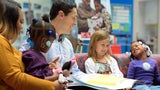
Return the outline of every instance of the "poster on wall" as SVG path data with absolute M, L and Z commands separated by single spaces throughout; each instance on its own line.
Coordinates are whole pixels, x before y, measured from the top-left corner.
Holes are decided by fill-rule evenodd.
M 78 38 L 82 40 L 82 39 L 89 40 L 90 36 L 97 30 L 98 30 L 103 27 L 104 27 L 104 20 L 103 22 L 104 18 L 105 18 L 103 12 L 102 14 L 102 10 L 100 10 L 98 11 L 95 6 L 102 6 L 103 10 L 105 10 L 109 16 L 108 17 L 112 14 L 111 13 L 110 0 L 96 0 L 101 2 L 95 4 L 94 1 L 95 0 L 90 0 L 90 5 L 86 5 L 84 4 L 86 3 L 81 0 L 75 0 L 76 5 L 77 3 L 78 11 L 77 9 L 78 13 L 77 24 L 78 30 Z M 79 14 L 80 11 L 81 14 Z M 90 10 L 91 9 L 93 10 Z
M 130 32 L 131 28 L 130 30 L 132 21 L 131 18 L 131 14 L 132 16 L 131 10 L 131 6 L 130 5 L 126 5 L 120 4 L 122 5 L 117 4 L 113 4 L 111 8 L 112 12 L 112 27 L 113 31 L 118 32 L 126 32 L 126 33 Z

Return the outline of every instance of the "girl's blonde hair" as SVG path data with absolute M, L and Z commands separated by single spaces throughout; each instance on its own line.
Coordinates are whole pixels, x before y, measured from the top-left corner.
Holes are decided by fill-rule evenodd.
M 97 42 L 102 40 L 109 39 L 110 41 L 110 37 L 108 33 L 108 32 L 100 29 L 100 30 L 97 31 L 93 33 L 91 37 L 89 46 L 88 55 L 89 57 L 94 58 L 92 59 L 96 62 L 97 55 L 95 45 L 96 47 Z M 109 53 L 110 52 L 106 53 L 106 56 L 110 55 L 109 54 Z

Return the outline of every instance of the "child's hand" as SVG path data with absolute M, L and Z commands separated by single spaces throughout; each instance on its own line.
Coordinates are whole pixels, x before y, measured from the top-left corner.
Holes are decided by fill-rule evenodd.
M 53 72 L 53 76 L 52 74 L 53 78 L 52 76 L 53 81 L 57 80 L 59 76 L 59 73 L 57 72 Z
M 52 60 L 49 64 L 49 68 L 54 69 L 56 69 L 60 67 L 60 65 L 59 67 L 56 63 L 60 58 L 61 57 L 56 57 L 56 58 Z

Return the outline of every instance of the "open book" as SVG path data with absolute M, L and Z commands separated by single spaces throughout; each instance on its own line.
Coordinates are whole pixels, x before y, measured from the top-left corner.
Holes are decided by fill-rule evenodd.
M 121 89 L 128 88 L 132 88 L 132 86 L 138 81 L 136 80 L 130 79 L 118 77 L 109 75 L 99 74 L 87 74 L 85 75 L 83 76 L 85 77 L 78 77 L 75 79 L 79 81 L 78 82 L 82 83 L 84 86 L 88 86 L 94 88 L 102 90 L 109 89 Z

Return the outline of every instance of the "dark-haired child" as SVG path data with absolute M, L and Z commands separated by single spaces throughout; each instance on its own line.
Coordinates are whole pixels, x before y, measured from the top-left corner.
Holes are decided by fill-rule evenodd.
M 29 43 L 30 47 L 31 48 L 23 52 L 23 54 L 22 59 L 25 66 L 25 72 L 36 77 L 53 81 L 57 79 L 58 79 L 58 73 L 56 72 L 55 71 L 53 75 L 53 72 L 51 68 L 49 68 L 49 64 L 48 64 L 44 55 L 42 54 L 45 53 L 49 50 L 49 49 L 52 43 L 56 37 L 56 34 L 53 26 L 49 23 L 48 18 L 47 20 L 45 16 L 45 20 L 43 17 L 43 20 L 37 19 L 33 19 L 32 22 L 31 26 L 27 29 L 27 35 L 28 37 L 27 42 Z
M 154 82 L 160 82 L 160 78 L 158 72 L 158 66 L 156 62 L 157 61 L 149 57 L 151 53 L 150 48 L 144 43 L 140 41 L 134 41 L 133 43 L 132 41 L 130 48 L 131 46 L 131 58 L 133 59 L 130 64 L 128 69 L 127 78 L 135 79 L 140 81 L 145 84 L 141 85 L 136 85 L 133 87 L 137 90 L 160 90 L 160 86 L 153 86 Z

